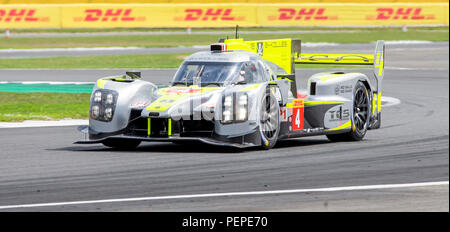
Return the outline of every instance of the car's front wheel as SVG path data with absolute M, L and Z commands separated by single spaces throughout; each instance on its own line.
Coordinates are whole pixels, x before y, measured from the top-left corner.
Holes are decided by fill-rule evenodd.
M 259 124 L 260 132 L 262 140 L 262 144 L 261 144 L 264 149 L 269 149 L 273 147 L 276 143 L 278 139 L 280 123 L 279 116 L 279 105 L 278 101 L 272 93 L 266 93 L 263 97 L 260 106 L 260 110 L 259 115 L 260 113 Z

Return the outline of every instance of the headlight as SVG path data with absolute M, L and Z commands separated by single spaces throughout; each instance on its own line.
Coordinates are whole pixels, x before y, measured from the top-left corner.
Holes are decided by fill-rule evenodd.
M 105 115 L 106 119 L 111 119 L 112 117 L 112 108 L 106 108 L 105 111 Z
M 238 94 L 234 93 L 233 95 L 229 95 L 224 97 L 223 99 L 222 116 L 222 123 L 241 122 L 248 120 L 248 95 L 245 93 L 240 93 Z
M 244 93 L 239 96 L 238 104 L 236 108 L 236 121 L 241 121 L 239 122 L 246 121 L 248 118 L 248 110 L 247 112 L 248 106 L 248 95 Z
M 232 99 L 232 95 L 228 95 L 230 96 L 226 96 L 224 102 L 224 106 L 227 107 L 232 107 L 232 103 L 233 103 Z
M 232 120 L 232 114 L 230 110 L 227 110 L 223 112 L 223 122 L 231 122 Z
M 248 96 L 246 94 L 242 94 L 239 98 L 239 105 L 247 105 L 248 101 Z
M 91 116 L 93 119 L 97 119 L 98 118 L 100 113 L 100 109 L 98 105 L 94 105 L 96 106 L 93 106 L 91 112 Z
M 244 108 L 242 108 L 242 110 L 241 108 L 237 114 L 237 119 L 235 120 L 240 121 L 245 121 L 247 118 L 247 110 Z
M 94 97 L 94 102 L 101 102 L 102 94 L 100 91 L 96 91 L 98 92 L 95 92 Z
M 91 99 L 90 110 L 90 114 L 92 119 L 102 121 L 108 122 L 112 120 L 118 97 L 118 93 L 117 92 L 112 90 L 98 89 L 93 94 Z
M 108 104 L 113 104 L 114 98 L 113 94 L 109 93 L 111 94 L 107 94 L 106 101 L 105 103 Z
M 233 119 L 233 95 L 228 95 L 227 97 L 226 95 L 223 101 L 222 116 L 222 123 L 231 123 Z

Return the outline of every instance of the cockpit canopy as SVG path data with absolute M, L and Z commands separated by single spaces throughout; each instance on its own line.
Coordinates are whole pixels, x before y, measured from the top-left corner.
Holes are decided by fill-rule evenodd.
M 247 84 L 264 82 L 269 80 L 270 78 L 269 74 L 264 66 L 261 62 L 254 61 L 242 62 L 225 62 L 185 61 L 180 67 L 173 80 L 172 85 L 181 86 L 197 85 L 200 86 L 224 86 L 232 84 Z
M 242 51 L 217 52 L 211 51 L 201 51 L 193 54 L 186 58 L 179 68 L 172 81 L 172 86 L 188 86 L 192 85 L 205 86 L 225 86 L 233 84 L 247 84 L 258 83 L 275 80 L 277 76 L 287 74 L 284 70 L 276 64 L 263 59 L 258 55 L 253 53 Z

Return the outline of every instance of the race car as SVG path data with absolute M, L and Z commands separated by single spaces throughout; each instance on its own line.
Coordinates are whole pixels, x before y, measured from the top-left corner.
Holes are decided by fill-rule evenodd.
M 209 50 L 195 53 L 186 58 L 179 68 L 169 86 L 161 88 L 152 83 L 140 79 L 140 72 L 128 72 L 124 75 L 101 78 L 97 81 L 90 98 L 89 117 L 89 125 L 79 128 L 85 135 L 85 139 L 77 142 L 82 144 L 101 143 L 109 147 L 120 148 L 135 148 L 143 141 L 161 141 L 179 143 L 190 143 L 196 141 L 214 145 L 236 147 L 241 148 L 258 146 L 264 149 L 270 149 L 280 140 L 308 136 L 325 135 L 332 141 L 355 141 L 362 140 L 369 129 L 378 129 L 381 124 L 381 84 L 384 74 L 384 59 L 385 47 L 383 41 L 377 41 L 374 54 L 301 54 L 301 41 L 297 39 L 246 41 L 242 39 L 220 39 L 218 43 L 211 44 Z M 333 64 L 374 65 L 374 76 L 370 78 L 363 73 L 323 72 L 312 75 L 308 80 L 307 93 L 301 94 L 297 88 L 295 73 L 295 63 L 312 64 Z

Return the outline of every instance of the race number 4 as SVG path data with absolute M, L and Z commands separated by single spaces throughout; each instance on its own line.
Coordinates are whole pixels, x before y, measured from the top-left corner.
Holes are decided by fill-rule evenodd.
M 304 127 L 304 104 L 303 99 L 294 99 L 293 104 L 293 113 L 292 118 L 293 116 L 292 125 L 292 130 L 302 130 Z

